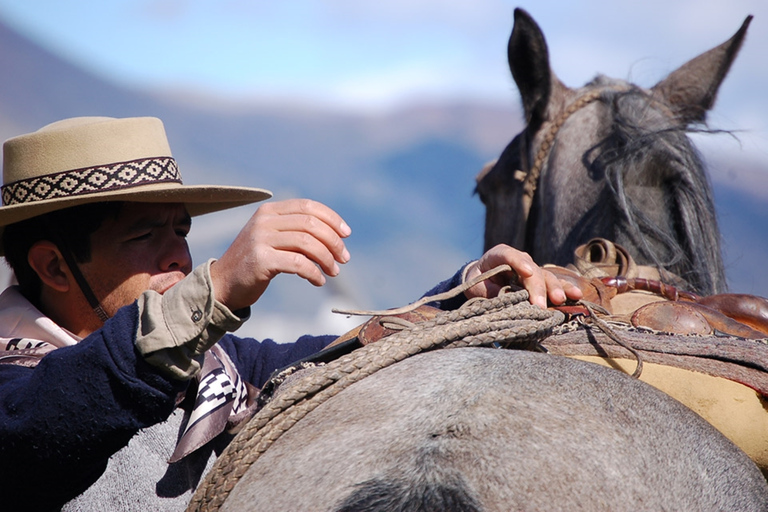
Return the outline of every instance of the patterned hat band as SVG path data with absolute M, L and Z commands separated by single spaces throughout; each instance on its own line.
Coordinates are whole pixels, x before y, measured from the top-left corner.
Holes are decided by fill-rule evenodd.
M 156 158 L 141 159 L 108 165 L 67 171 L 18 181 L 2 186 L 2 202 L 4 206 L 42 201 L 65 197 L 70 197 L 129 188 L 141 185 L 160 183 L 183 183 L 175 159 L 171 157 L 154 157 Z

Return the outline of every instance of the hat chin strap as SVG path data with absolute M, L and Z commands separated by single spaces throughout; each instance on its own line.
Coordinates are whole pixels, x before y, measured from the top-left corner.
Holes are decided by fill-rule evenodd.
M 105 322 L 110 318 L 100 304 L 94 293 L 84 277 L 77 264 L 72 253 L 67 245 L 59 245 L 60 251 L 74 278 L 86 299 L 93 310 L 102 322 Z
M 79 268 L 69 245 L 54 227 L 47 218 L 43 221 L 47 224 L 49 235 L 57 246 L 63 258 L 71 272 L 80 289 L 90 306 L 102 322 L 106 322 L 109 318 L 109 316 L 100 304 L 88 283 Z

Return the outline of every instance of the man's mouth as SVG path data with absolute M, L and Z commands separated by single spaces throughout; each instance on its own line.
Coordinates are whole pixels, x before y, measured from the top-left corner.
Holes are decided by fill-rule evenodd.
M 182 280 L 184 276 L 182 275 L 179 277 L 173 277 L 169 278 L 166 282 L 156 289 L 159 294 L 163 294 Z

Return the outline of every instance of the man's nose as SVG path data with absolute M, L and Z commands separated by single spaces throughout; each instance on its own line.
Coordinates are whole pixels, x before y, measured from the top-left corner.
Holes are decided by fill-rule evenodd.
M 178 236 L 174 236 L 167 243 L 160 263 L 162 271 L 181 271 L 185 274 L 189 274 L 192 269 L 192 259 L 186 239 Z

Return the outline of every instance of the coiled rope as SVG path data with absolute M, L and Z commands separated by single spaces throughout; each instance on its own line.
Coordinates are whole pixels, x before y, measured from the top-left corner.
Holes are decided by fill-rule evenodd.
M 564 321 L 564 314 L 555 310 L 545 310 L 528 303 L 528 292 L 524 290 L 513 292 L 505 290 L 493 299 L 472 299 L 456 310 L 440 312 L 431 320 L 409 326 L 375 343 L 369 344 L 325 365 L 317 367 L 305 376 L 284 382 L 276 396 L 259 410 L 221 455 L 194 495 L 187 510 L 191 512 L 215 511 L 219 509 L 242 476 L 278 438 L 311 411 L 352 384 L 381 369 L 421 352 L 437 348 L 492 346 L 528 348 L 551 333 L 552 329 Z M 509 271 L 508 266 L 491 272 Z M 467 288 L 465 284 L 456 294 Z

